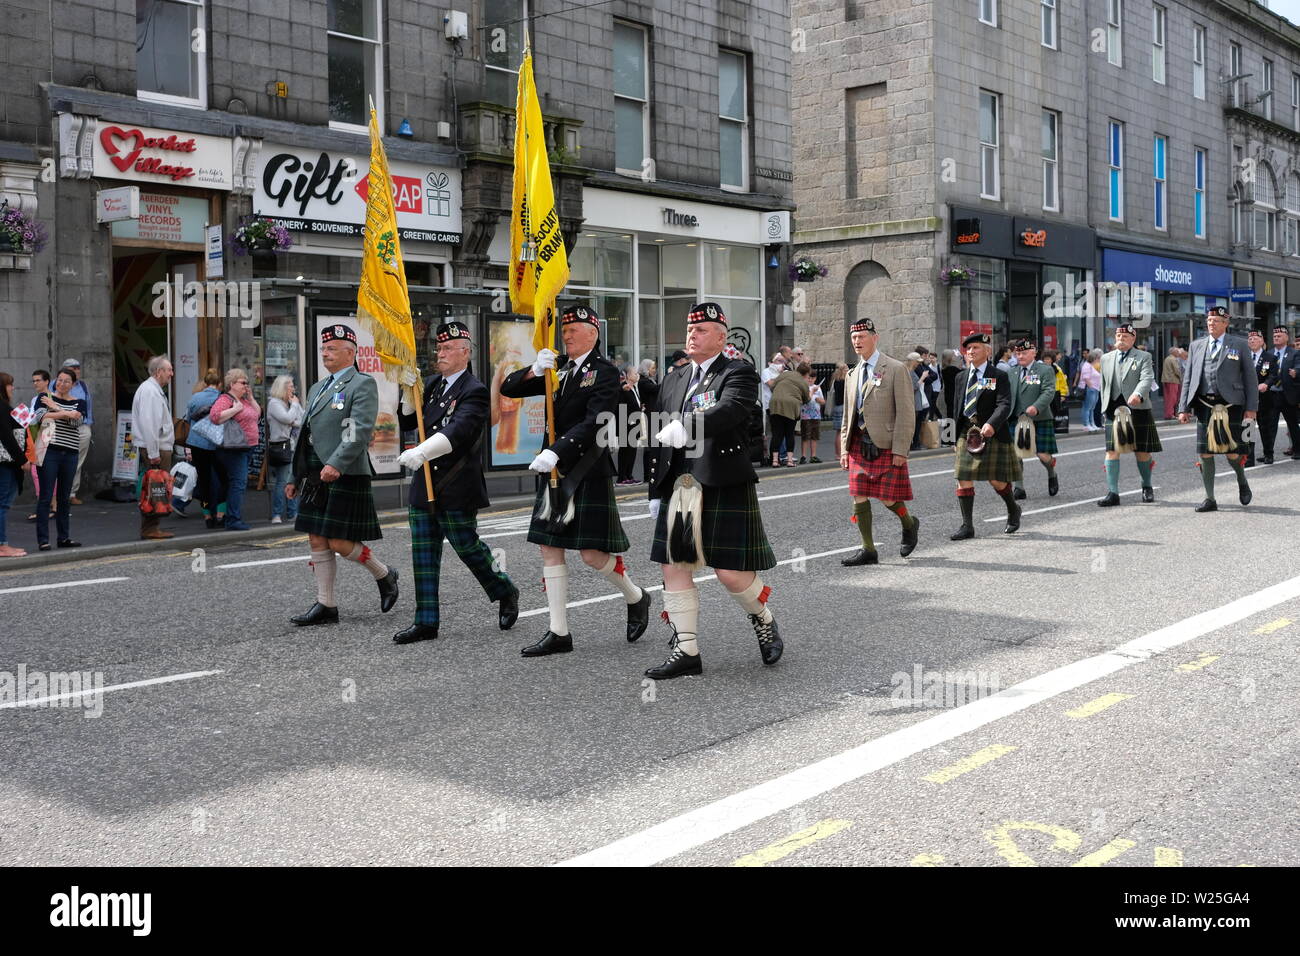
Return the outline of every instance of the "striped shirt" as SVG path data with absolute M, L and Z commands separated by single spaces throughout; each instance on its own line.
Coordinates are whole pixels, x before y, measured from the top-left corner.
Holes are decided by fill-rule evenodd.
M 55 422 L 55 430 L 51 440 L 51 445 L 55 445 L 75 451 L 79 451 L 80 442 L 79 431 L 79 422 L 72 419 L 60 419 Z M 77 411 L 84 417 L 86 413 L 86 402 L 82 399 L 70 398 L 66 400 L 61 399 L 53 393 L 49 393 L 50 400 L 54 402 L 56 407 L 49 411 Z

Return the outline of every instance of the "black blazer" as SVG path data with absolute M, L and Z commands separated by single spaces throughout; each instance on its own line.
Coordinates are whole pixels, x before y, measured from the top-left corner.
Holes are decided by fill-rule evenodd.
M 640 396 L 644 410 L 652 410 L 657 407 L 657 403 L 659 390 L 660 386 L 647 376 L 642 376 L 636 386 L 637 391 Z
M 489 506 L 484 473 L 481 443 L 475 447 L 487 427 L 489 408 L 488 388 L 466 369 L 447 392 L 434 401 L 433 397 L 442 384 L 442 375 L 435 374 L 425 380 L 423 414 L 426 438 L 442 433 L 451 441 L 452 451 L 430 462 L 429 466 L 434 487 L 435 508 L 444 511 L 476 511 Z M 409 499 L 412 506 L 422 507 L 428 504 L 424 468 L 419 468 L 411 480 Z M 416 415 L 399 412 L 399 422 L 403 431 L 417 429 Z
M 689 412 L 687 418 L 699 418 L 703 447 L 699 458 L 688 459 L 685 449 L 658 448 L 650 483 L 650 496 L 667 500 L 677 478 L 687 469 L 705 486 L 723 487 L 758 482 L 749 454 L 751 418 L 758 401 L 759 376 L 749 362 L 718 355 L 693 394 L 697 397 L 712 392 L 712 396 L 701 410 Z M 666 373 L 659 392 L 657 410 L 666 414 L 680 412 L 693 374 L 693 365 L 689 363 Z M 662 419 L 655 424 L 661 428 L 667 422 Z M 693 433 L 688 422 L 688 435 Z
M 593 350 L 580 367 L 562 377 L 554 403 L 556 442 L 548 447 L 558 455 L 558 470 L 563 474 L 571 470 L 588 449 L 595 445 L 603 421 L 601 413 L 610 413 L 616 418 L 622 379 L 617 368 Z M 525 367 L 508 376 L 500 386 L 500 393 L 513 399 L 545 394 L 545 377 L 529 377 L 531 370 Z M 605 477 L 616 473 L 610 455 L 597 456 L 588 476 Z
M 1258 359 L 1255 364 L 1257 383 L 1266 385 L 1270 388 L 1278 383 L 1280 370 L 1279 365 L 1271 348 L 1262 350 Z
M 1010 380 L 1007 373 L 997 368 L 991 359 L 985 367 L 984 379 L 996 381 L 996 388 L 981 388 L 974 413 L 980 425 L 992 424 L 996 439 L 1011 441 L 1013 437 L 1010 416 L 1012 406 Z M 957 419 L 957 435 L 963 438 L 972 425 L 963 413 L 965 394 L 970 372 L 969 366 L 954 379 L 954 409 Z
M 1278 363 L 1279 379 L 1285 401 L 1290 404 L 1300 404 L 1300 352 L 1288 345 L 1282 358 Z M 1296 377 L 1292 377 L 1290 372 L 1293 368 L 1296 372 Z

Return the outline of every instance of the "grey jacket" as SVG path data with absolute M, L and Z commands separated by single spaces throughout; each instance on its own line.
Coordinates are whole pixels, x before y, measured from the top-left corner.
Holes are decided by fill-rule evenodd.
M 1125 405 L 1135 393 L 1141 400 L 1135 408 L 1150 410 L 1152 406 L 1150 394 L 1155 378 L 1153 358 L 1150 353 L 1134 347 L 1121 364 L 1120 360 L 1121 352 L 1117 348 L 1103 355 L 1101 362 L 1102 385 L 1101 390 L 1101 402 L 1103 410 L 1110 408 L 1114 384 L 1118 376 L 1120 398 Z
M 1243 407 L 1244 411 L 1255 412 L 1258 408 L 1257 377 L 1246 338 L 1225 332 L 1216 368 L 1218 393 L 1230 404 Z M 1194 411 L 1193 400 L 1201 389 L 1202 370 L 1207 363 L 1212 339 L 1207 335 L 1193 341 L 1189 348 L 1188 366 L 1179 400 L 1179 413 Z

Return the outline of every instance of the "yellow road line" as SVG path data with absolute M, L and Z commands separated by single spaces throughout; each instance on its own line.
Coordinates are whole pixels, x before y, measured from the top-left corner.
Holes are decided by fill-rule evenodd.
M 827 838 L 851 826 L 853 822 L 846 820 L 826 819 L 753 853 L 749 854 L 734 861 L 733 866 L 748 867 L 759 867 L 781 859 L 810 844 Z
M 912 859 L 910 865 L 914 867 L 936 867 L 944 861 L 944 857 L 939 854 L 920 854 Z
M 1195 660 L 1178 665 L 1178 671 L 1189 672 L 1199 670 L 1220 659 L 1220 655 L 1203 654 L 1201 657 Z
M 995 759 L 1019 749 L 1015 746 L 1001 745 L 991 745 L 951 765 L 924 777 L 926 781 L 938 784 L 945 783 L 988 763 Z
M 1285 627 L 1293 623 L 1292 619 L 1280 618 L 1259 627 L 1252 632 L 1257 635 L 1262 635 L 1272 633 Z
M 1066 716 L 1077 719 L 1084 719 L 1092 716 L 1132 697 L 1134 695 L 1118 693 L 1110 693 L 1095 699 L 1077 708 L 1066 712 Z
M 1183 867 L 1183 852 L 1177 849 L 1165 847 L 1156 847 L 1154 853 L 1154 866 L 1159 867 Z
M 1136 842 L 1131 840 L 1117 838 L 1098 850 L 1087 855 L 1073 865 L 1075 867 L 1100 867 L 1115 859 L 1135 846 Z

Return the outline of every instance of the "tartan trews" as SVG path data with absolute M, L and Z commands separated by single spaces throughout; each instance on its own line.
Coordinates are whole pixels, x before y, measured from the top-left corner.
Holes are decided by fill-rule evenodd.
M 430 511 L 412 506 L 407 512 L 412 538 L 412 553 L 417 603 L 415 623 L 422 625 L 439 623 L 439 581 L 444 538 L 450 543 L 462 561 L 474 575 L 491 601 L 496 602 L 518 590 L 505 572 L 494 568 L 492 553 L 477 534 L 477 513 L 473 511 Z

